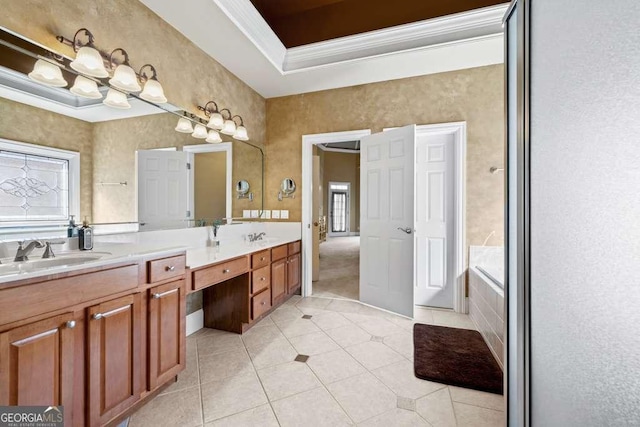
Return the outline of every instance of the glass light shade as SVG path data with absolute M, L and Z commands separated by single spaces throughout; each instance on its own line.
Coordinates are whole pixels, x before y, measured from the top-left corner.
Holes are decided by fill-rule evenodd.
M 209 121 L 207 125 L 208 127 L 213 129 L 220 130 L 223 128 L 224 124 L 224 120 L 221 114 L 219 113 L 212 113 L 210 117 Z
M 110 107 L 121 109 L 127 109 L 132 108 L 127 99 L 127 95 L 123 93 L 113 89 L 109 89 L 105 98 L 103 101 L 104 104 Z
M 221 133 L 228 135 L 234 135 L 236 130 L 236 125 L 234 121 L 230 120 L 224 120 L 224 125 L 221 131 Z
M 96 82 L 83 76 L 78 75 L 75 80 L 73 85 L 69 90 L 74 94 L 83 97 L 91 99 L 101 99 L 103 94 L 99 92 Z
M 50 62 L 39 58 L 35 63 L 33 71 L 28 74 L 29 78 L 37 82 L 48 86 L 59 87 L 63 87 L 67 86 L 67 82 L 63 77 L 61 69 L 57 66 Z
M 180 118 L 176 127 L 175 130 L 182 133 L 193 133 L 194 129 L 191 121 L 185 118 Z
M 209 143 L 218 143 L 222 142 L 222 140 L 219 134 L 216 130 L 208 130 L 208 135 L 205 141 Z
M 245 141 L 249 140 L 248 134 L 246 128 L 241 125 L 237 127 L 236 131 L 232 137 L 238 140 Z
M 202 139 L 204 139 L 208 137 L 208 133 L 206 128 L 204 125 L 200 124 L 196 124 L 193 132 L 191 136 L 195 138 Z
M 134 70 L 130 66 L 123 64 L 116 66 L 113 77 L 109 80 L 109 84 L 114 87 L 128 92 L 137 92 L 142 90 L 141 86 L 139 85 L 137 77 Z
M 156 103 L 167 103 L 167 98 L 165 97 L 163 89 L 161 85 L 157 80 L 153 79 L 149 79 L 145 84 L 143 90 L 140 94 L 140 97 L 145 100 Z
M 105 68 L 103 59 L 99 51 L 89 46 L 83 46 L 78 51 L 75 59 L 70 64 L 71 68 L 83 74 L 98 78 L 105 78 L 110 76 Z

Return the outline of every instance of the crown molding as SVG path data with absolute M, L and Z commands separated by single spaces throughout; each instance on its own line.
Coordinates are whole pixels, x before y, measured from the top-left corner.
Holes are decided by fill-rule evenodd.
M 367 59 L 400 52 L 464 42 L 485 38 L 491 38 L 503 34 L 502 19 L 508 8 L 508 4 L 489 7 L 456 14 L 388 28 L 336 39 L 287 49 L 252 4 L 249 0 L 214 0 L 223 12 L 271 63 L 279 73 L 283 75 L 341 63 Z

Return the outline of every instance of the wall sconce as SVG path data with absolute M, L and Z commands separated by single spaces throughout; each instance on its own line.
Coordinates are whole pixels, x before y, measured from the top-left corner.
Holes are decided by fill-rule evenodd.
M 102 99 L 102 93 L 98 89 L 97 83 L 93 80 L 81 75 L 78 75 L 75 80 L 73 85 L 70 89 L 70 92 L 76 95 L 87 98 L 92 99 Z
M 228 112 L 229 117 L 224 120 L 224 124 L 223 127 L 220 132 L 226 135 L 233 136 L 236 130 L 236 125 L 234 121 L 232 119 L 232 114 L 229 109 L 225 109 L 221 110 L 221 114 L 225 112 L 225 111 Z
M 203 139 L 208 138 L 208 132 L 205 126 L 201 124 L 196 124 L 193 132 L 191 136 L 198 139 Z
M 233 135 L 233 139 L 234 138 L 241 141 L 248 141 L 249 139 L 247 131 L 245 127 L 244 126 L 242 117 L 238 115 L 235 115 L 232 119 L 233 121 L 236 117 L 240 119 L 240 125 L 237 126 L 235 131 Z M 234 123 L 235 125 L 235 120 Z
M 190 134 L 194 132 L 194 129 L 192 123 L 189 119 L 185 117 L 181 117 L 178 121 L 177 125 L 175 129 L 177 132 L 186 133 L 190 133 Z
M 199 106 L 197 107 L 199 110 L 204 112 L 205 116 L 210 118 L 206 126 L 212 129 L 219 130 L 223 129 L 224 123 L 224 119 L 218 108 L 218 105 L 213 101 L 209 101 L 203 106 Z
M 127 95 L 124 93 L 112 88 L 111 87 L 108 91 L 103 103 L 104 104 L 110 107 L 121 109 L 127 109 L 132 108 L 127 99 Z
M 157 72 L 154 66 L 150 64 L 146 64 L 141 67 L 139 74 L 140 80 L 144 83 L 144 87 L 140 95 L 141 98 L 150 102 L 157 103 L 165 103 L 168 101 L 164 93 L 162 86 L 157 79 Z M 145 70 L 147 67 L 152 72 L 151 76 L 148 76 Z
M 205 141 L 209 143 L 218 143 L 222 142 L 222 140 L 219 134 L 216 130 L 208 130 L 208 135 Z
M 102 55 L 95 47 L 93 34 L 86 28 L 80 28 L 75 34 L 71 45 L 76 53 L 76 57 L 70 64 L 71 68 L 81 73 L 92 77 L 101 78 L 107 78 L 109 74 L 104 65 L 104 61 Z M 88 39 L 87 43 L 82 44 L 79 39 L 79 34 L 84 34 Z M 63 37 L 58 35 L 57 39 L 62 43 L 69 42 Z
M 33 71 L 28 74 L 29 78 L 37 82 L 47 86 L 58 87 L 67 87 L 67 82 L 63 77 L 60 67 L 49 61 L 44 59 L 37 59 Z
M 128 53 L 123 48 L 117 48 L 110 53 L 109 60 L 111 67 L 115 69 L 113 76 L 109 81 L 109 85 L 127 92 L 138 92 L 142 90 L 137 78 L 135 71 L 130 66 Z M 123 57 L 123 61 L 118 65 L 114 60 L 114 54 L 119 51 Z
M 278 200 L 282 202 L 284 198 L 295 198 L 294 193 L 296 189 L 296 185 L 293 179 L 287 178 L 282 181 L 280 190 L 278 194 Z

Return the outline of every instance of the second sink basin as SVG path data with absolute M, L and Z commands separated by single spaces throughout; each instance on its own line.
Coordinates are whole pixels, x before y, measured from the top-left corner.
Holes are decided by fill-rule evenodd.
M 48 268 L 71 266 L 87 263 L 100 259 L 106 255 L 110 255 L 110 253 L 104 252 L 88 252 L 79 254 L 75 253 L 59 254 L 54 258 L 42 259 L 38 258 L 23 262 L 4 261 L 0 266 L 0 276 L 21 274 Z

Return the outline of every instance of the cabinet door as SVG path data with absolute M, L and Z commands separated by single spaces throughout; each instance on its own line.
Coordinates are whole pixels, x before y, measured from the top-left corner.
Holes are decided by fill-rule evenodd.
M 5 406 L 31 405 L 38 406 L 65 406 L 65 425 L 71 425 L 72 393 L 74 382 L 74 332 L 75 322 L 73 314 L 68 313 L 23 326 L 0 334 L 0 405 Z
M 148 316 L 148 378 L 150 390 L 154 389 L 179 373 L 185 367 L 186 336 L 185 311 L 186 313 L 184 282 L 181 280 L 149 289 Z
M 141 379 L 140 342 L 141 315 L 140 306 L 140 294 L 133 294 L 88 308 L 88 408 L 90 425 L 102 425 L 128 408 L 139 399 Z
M 287 293 L 292 294 L 297 291 L 300 287 L 300 253 L 295 255 L 291 256 L 287 259 Z
M 287 289 L 287 282 L 286 278 L 287 266 L 287 259 L 281 259 L 272 263 L 271 280 L 271 290 L 272 306 L 286 293 Z

